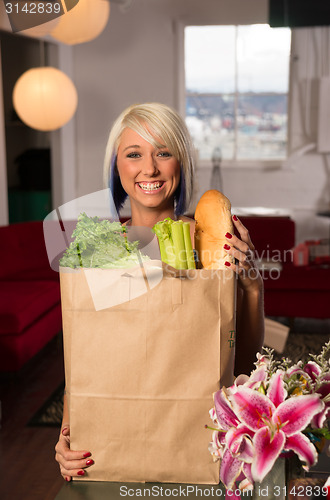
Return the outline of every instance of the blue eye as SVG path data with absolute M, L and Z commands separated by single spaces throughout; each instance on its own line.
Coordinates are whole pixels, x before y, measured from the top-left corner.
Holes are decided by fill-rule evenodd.
M 132 153 L 128 153 L 127 156 L 129 158 L 136 158 L 140 157 L 140 153 L 134 152 L 130 152 Z

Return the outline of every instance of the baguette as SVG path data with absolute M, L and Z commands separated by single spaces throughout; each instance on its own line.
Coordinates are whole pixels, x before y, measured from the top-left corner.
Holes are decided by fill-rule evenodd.
M 231 216 L 231 204 L 228 198 L 220 192 L 216 190 L 209 190 L 203 194 L 198 203 L 196 208 L 195 215 L 196 224 L 195 229 L 195 246 L 199 261 L 204 269 L 217 269 L 226 268 L 224 261 L 234 262 L 234 260 L 223 248 L 224 244 L 230 244 L 225 237 L 226 232 L 233 234 L 234 231 Z

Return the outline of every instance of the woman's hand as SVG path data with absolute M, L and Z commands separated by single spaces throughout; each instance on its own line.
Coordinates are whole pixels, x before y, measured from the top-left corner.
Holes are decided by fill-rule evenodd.
M 255 248 L 251 240 L 247 229 L 235 215 L 232 218 L 235 226 L 241 238 L 236 237 L 234 234 L 226 233 L 225 237 L 232 246 L 228 244 L 224 245 L 224 248 L 228 254 L 235 258 L 235 265 L 227 261 L 225 264 L 236 272 L 239 278 L 239 284 L 242 289 L 247 292 L 260 290 L 263 285 L 263 281 L 259 271 L 255 263 L 255 256 L 254 254 Z
M 61 474 L 66 481 L 71 481 L 72 477 L 77 476 L 84 476 L 86 468 L 94 464 L 94 461 L 90 458 L 91 454 L 88 450 L 82 451 L 74 451 L 70 450 L 70 426 L 65 423 L 62 427 L 58 442 L 55 447 L 55 458 L 59 465 Z

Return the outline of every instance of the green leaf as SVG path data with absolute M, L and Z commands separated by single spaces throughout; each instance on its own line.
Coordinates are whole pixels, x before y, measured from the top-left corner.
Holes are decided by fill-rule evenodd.
M 78 218 L 78 222 L 72 234 L 74 241 L 72 241 L 60 261 L 60 266 L 65 267 L 76 268 L 80 267 L 91 268 L 125 268 L 139 265 L 138 246 L 138 241 L 131 242 L 127 240 L 126 233 L 126 228 L 119 222 L 111 222 L 108 220 L 102 220 L 97 217 L 89 217 L 85 213 L 81 213 Z M 140 254 L 142 260 L 150 260 L 147 256 Z

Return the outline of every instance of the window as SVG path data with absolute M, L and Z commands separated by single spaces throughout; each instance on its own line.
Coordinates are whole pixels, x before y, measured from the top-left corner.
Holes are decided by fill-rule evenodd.
M 248 26 L 190 26 L 185 28 L 185 89 L 186 121 L 201 160 L 211 160 L 215 155 L 225 160 L 280 160 L 286 158 L 287 138 L 289 70 L 291 31 L 287 28 L 271 28 L 267 25 L 250 25 Z

